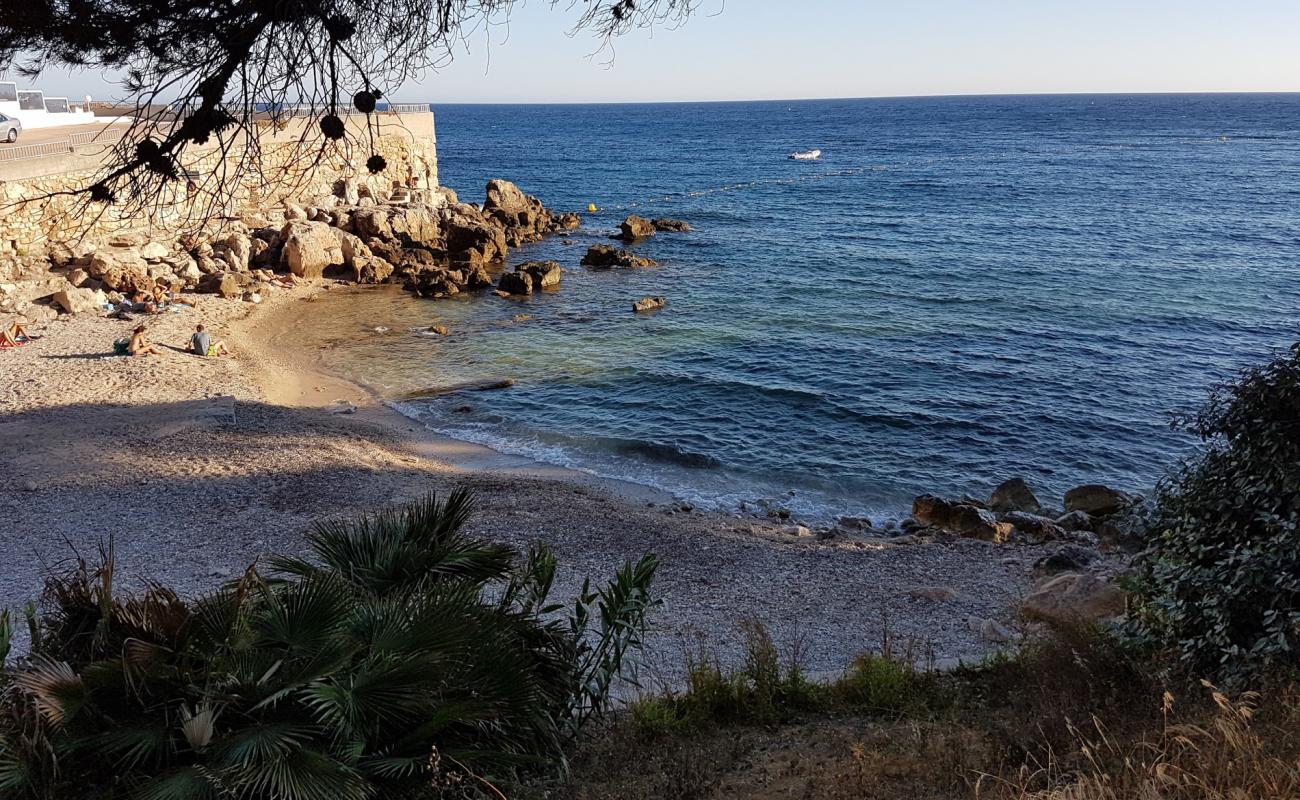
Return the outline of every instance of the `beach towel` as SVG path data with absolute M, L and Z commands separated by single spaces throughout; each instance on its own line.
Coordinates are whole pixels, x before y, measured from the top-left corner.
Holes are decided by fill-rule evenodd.
M 123 338 L 114 341 L 113 346 L 114 354 L 124 356 L 129 355 L 130 338 Z

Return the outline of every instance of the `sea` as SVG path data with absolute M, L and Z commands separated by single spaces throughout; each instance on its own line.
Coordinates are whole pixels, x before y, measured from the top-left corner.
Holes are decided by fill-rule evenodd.
M 1212 386 L 1292 345 L 1300 331 L 1300 94 L 1006 96 L 621 105 L 435 105 L 440 179 L 467 201 L 482 202 L 487 180 L 506 177 L 556 210 L 583 210 L 581 231 L 513 250 L 510 260 L 554 259 L 566 269 L 560 290 L 508 301 L 488 294 L 445 301 L 416 300 L 394 292 L 350 297 L 328 351 L 328 364 L 392 399 L 409 390 L 510 378 L 514 386 L 495 392 L 460 391 L 393 405 L 434 431 L 510 454 L 659 488 L 697 506 L 728 508 L 772 498 L 810 522 L 844 514 L 900 517 L 918 493 L 983 495 L 1007 477 L 1022 476 L 1048 503 L 1085 481 L 1146 492 L 1198 444 L 1170 420 L 1201 405 Z M 662 233 L 631 246 L 659 267 L 595 271 L 578 264 L 588 245 L 607 241 L 626 214 L 687 220 L 690 233 Z M 633 314 L 632 301 L 650 295 L 668 299 L 658 313 Z M 817 148 L 819 161 L 791 161 L 789 153 Z M 426 332 L 433 323 L 449 327 L 449 337 Z

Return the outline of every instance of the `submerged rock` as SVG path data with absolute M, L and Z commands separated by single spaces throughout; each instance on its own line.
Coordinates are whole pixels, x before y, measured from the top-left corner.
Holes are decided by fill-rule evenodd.
M 661 232 L 689 232 L 693 230 L 691 226 L 686 221 L 664 218 L 659 218 L 651 221 L 654 230 Z
M 646 297 L 633 303 L 633 311 L 638 313 L 661 309 L 666 305 L 666 298 L 660 296 L 655 297 Z
M 658 263 L 650 258 L 638 256 L 626 250 L 602 244 L 591 245 L 581 261 L 583 265 L 600 268 L 621 267 L 637 267 L 654 266 Z

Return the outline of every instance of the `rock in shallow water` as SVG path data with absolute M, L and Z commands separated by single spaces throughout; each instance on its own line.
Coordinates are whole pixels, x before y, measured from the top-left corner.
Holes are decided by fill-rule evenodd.
M 934 526 L 964 537 L 1000 543 L 1009 539 L 1014 530 L 1011 524 L 998 521 L 992 512 L 967 504 L 947 500 L 927 493 L 914 499 L 912 517 L 922 524 Z
M 1039 501 L 1024 480 L 1018 477 L 1007 480 L 994 489 L 987 504 L 992 510 L 1000 512 L 1011 512 L 1015 511 L 1026 512 L 1033 514 L 1038 513 L 1040 509 Z

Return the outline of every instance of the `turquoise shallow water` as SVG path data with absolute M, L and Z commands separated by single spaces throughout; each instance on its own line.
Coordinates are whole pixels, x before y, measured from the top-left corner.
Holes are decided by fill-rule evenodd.
M 514 302 L 491 297 L 438 303 L 378 297 L 365 301 L 367 323 L 392 329 L 339 343 L 331 360 L 358 378 L 392 391 L 496 376 L 518 381 L 511 390 L 452 396 L 403 406 L 432 428 L 497 449 L 666 488 L 698 502 L 726 503 L 795 491 L 792 506 L 805 516 L 902 510 L 919 491 L 982 492 L 1010 475 L 1023 475 L 1050 497 L 1078 482 L 1097 480 L 1137 489 L 1148 486 L 1193 444 L 1168 426 L 1169 414 L 1197 405 L 1208 386 L 1296 339 L 1300 288 L 1300 95 L 1010 97 L 611 106 L 436 106 L 442 183 L 477 201 L 488 177 L 508 177 L 555 209 L 602 206 L 578 235 L 519 249 L 515 259 L 553 258 L 567 268 L 561 291 Z M 634 248 L 662 262 L 656 269 L 596 272 L 577 266 L 587 244 L 602 240 L 628 212 L 687 219 L 696 232 L 660 235 Z M 669 308 L 654 315 L 633 316 L 629 303 L 646 294 L 666 294 Z M 412 331 L 436 320 L 455 333 L 445 340 Z M 818 147 L 820 162 L 789 162 L 786 152 Z

